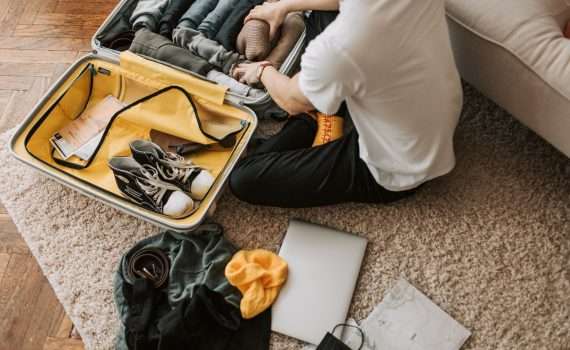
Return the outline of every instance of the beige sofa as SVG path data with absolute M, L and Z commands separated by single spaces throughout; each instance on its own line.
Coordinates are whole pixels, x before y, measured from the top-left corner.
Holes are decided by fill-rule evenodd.
M 463 78 L 565 154 L 570 157 L 570 39 L 564 38 L 562 32 L 566 23 L 570 18 L 570 0 L 445 0 L 452 43 L 458 67 Z

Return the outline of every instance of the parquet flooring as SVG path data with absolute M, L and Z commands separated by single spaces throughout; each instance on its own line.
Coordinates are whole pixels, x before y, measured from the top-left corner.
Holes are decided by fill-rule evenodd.
M 93 0 L 87 1 L 65 0 L 0 0 L 0 132 L 14 127 L 25 116 L 50 85 L 71 63 L 91 50 L 90 39 L 100 24 L 116 4 L 118 0 Z M 0 350 L 73 350 L 84 349 L 80 338 L 73 329 L 73 325 L 55 296 L 53 291 L 4 208 L 0 206 Z

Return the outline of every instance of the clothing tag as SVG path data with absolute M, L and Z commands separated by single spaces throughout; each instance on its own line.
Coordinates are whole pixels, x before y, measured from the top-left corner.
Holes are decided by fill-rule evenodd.
M 386 294 L 383 300 L 360 325 L 365 334 L 364 350 L 380 350 L 384 349 L 397 350 L 459 350 L 472 333 L 465 328 L 437 306 L 426 296 L 405 280 L 401 278 Z M 359 341 L 358 337 L 351 334 L 347 341 L 349 345 Z

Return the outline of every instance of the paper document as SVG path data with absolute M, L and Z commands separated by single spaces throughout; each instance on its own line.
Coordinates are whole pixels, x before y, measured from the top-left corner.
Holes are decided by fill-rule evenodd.
M 405 280 L 401 278 L 386 294 L 383 300 L 360 325 L 365 334 L 366 338 L 363 350 L 459 350 L 472 333 L 436 305 L 426 296 Z M 360 338 L 351 333 L 346 343 L 351 349 L 355 349 L 360 343 Z
M 63 159 L 67 159 L 74 155 L 84 160 L 89 159 L 100 141 L 104 130 L 114 114 L 124 107 L 124 104 L 113 96 L 109 95 L 100 102 L 87 108 L 82 114 L 53 135 L 50 139 L 50 143 L 54 146 Z

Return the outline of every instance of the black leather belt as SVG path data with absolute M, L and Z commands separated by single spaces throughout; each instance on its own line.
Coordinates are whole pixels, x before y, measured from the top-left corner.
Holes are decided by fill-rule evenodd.
M 138 278 L 143 278 L 148 280 L 153 283 L 154 288 L 161 288 L 167 281 L 170 268 L 170 262 L 166 254 L 162 250 L 154 248 L 149 248 L 140 250 L 133 254 L 128 263 L 128 272 L 129 278 L 133 281 Z

